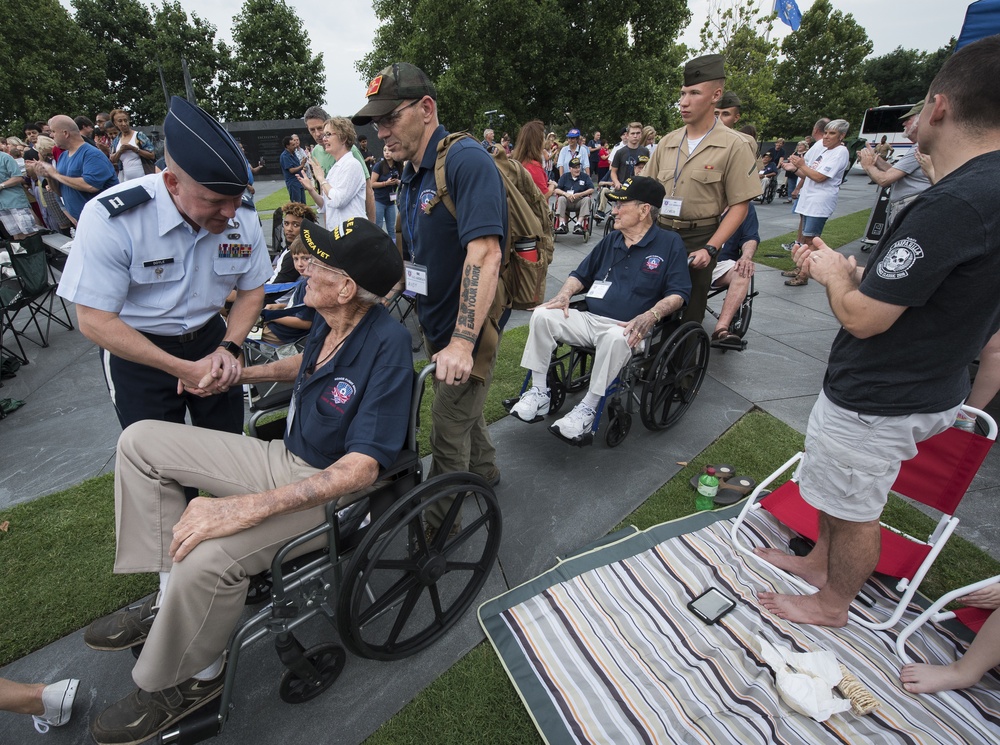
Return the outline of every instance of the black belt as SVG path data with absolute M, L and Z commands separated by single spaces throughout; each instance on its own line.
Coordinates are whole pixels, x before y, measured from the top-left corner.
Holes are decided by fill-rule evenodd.
M 712 227 L 716 226 L 721 222 L 719 217 L 710 218 L 699 220 L 681 220 L 669 218 L 661 216 L 659 219 L 660 226 L 671 230 L 680 231 L 689 230 L 706 227 Z
M 157 342 L 164 342 L 185 343 L 193 341 L 198 338 L 204 333 L 211 330 L 213 323 L 217 317 L 214 317 L 201 327 L 195 330 L 179 335 L 172 336 L 166 335 L 159 335 L 147 332 L 140 332 L 146 337 L 152 341 Z

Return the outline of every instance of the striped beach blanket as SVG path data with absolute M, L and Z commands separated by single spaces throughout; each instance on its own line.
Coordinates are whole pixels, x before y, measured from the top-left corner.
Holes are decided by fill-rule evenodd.
M 950 697 L 908 694 L 899 683 L 894 630 L 874 632 L 852 623 L 840 630 L 798 625 L 778 619 L 756 604 L 755 595 L 762 590 L 790 591 L 784 582 L 765 568 L 743 559 L 729 545 L 733 509 L 676 520 L 561 562 L 551 571 L 481 606 L 479 619 L 546 743 L 781 743 L 811 745 L 830 742 L 923 744 L 1000 742 L 1000 679 L 994 671 L 977 687 Z M 848 711 L 820 723 L 792 711 L 778 696 L 773 673 L 756 650 L 756 638 L 800 652 L 829 650 L 883 703 L 876 712 L 859 718 Z M 927 626 L 909 642 L 913 659 L 939 663 L 953 661 L 965 648 L 968 638 L 948 628 Z M 686 604 L 711 586 L 737 600 L 737 608 L 714 625 L 705 624 L 690 612 Z M 747 537 L 758 545 L 787 546 L 787 534 L 761 509 L 746 522 Z M 873 580 L 866 589 L 878 602 L 865 613 L 887 618 L 891 588 Z M 912 620 L 920 609 L 914 606 L 902 621 Z

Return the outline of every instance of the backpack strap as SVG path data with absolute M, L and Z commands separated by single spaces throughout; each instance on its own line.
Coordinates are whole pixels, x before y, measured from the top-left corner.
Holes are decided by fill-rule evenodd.
M 453 143 L 463 139 L 468 138 L 478 142 L 475 138 L 465 132 L 456 132 L 448 135 L 437 144 L 437 153 L 434 170 L 436 193 L 424 208 L 428 215 L 441 202 L 453 217 L 457 220 L 457 209 L 453 199 L 449 193 L 446 181 L 446 159 L 447 153 Z

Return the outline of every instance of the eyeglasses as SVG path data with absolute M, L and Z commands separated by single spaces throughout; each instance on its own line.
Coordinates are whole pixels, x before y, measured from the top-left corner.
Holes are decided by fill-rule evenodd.
M 319 260 L 314 257 L 310 257 L 307 262 L 307 268 L 311 271 L 316 267 L 318 267 L 341 275 L 350 280 L 350 275 L 343 271 L 334 267 L 332 267 Z
M 389 114 L 383 117 L 373 117 L 371 122 L 377 129 L 386 128 L 391 128 L 397 124 L 401 117 L 404 111 L 420 103 L 423 99 L 417 99 L 395 110 Z

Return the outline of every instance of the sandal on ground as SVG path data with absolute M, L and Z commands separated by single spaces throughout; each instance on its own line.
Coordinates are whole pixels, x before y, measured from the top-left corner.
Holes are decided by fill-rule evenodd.
M 711 334 L 711 343 L 714 345 L 741 345 L 741 338 L 737 335 L 732 333 L 727 329 L 718 329 Z
M 715 471 L 716 475 L 719 479 L 721 487 L 725 480 L 735 475 L 735 471 L 734 467 L 728 464 L 721 464 L 713 465 L 709 464 Z M 704 474 L 704 467 L 700 471 L 691 478 L 690 482 L 692 489 L 697 489 L 700 476 Z
M 725 486 L 726 488 L 735 490 L 744 495 L 749 494 L 757 486 L 757 482 L 751 478 L 744 476 L 737 475 L 726 478 Z
M 786 280 L 784 284 L 788 286 L 796 287 L 801 286 L 808 284 L 808 278 L 799 276 L 792 277 L 794 278 Z
M 787 270 L 781 272 L 781 277 L 792 278 L 798 276 L 798 270 Z

